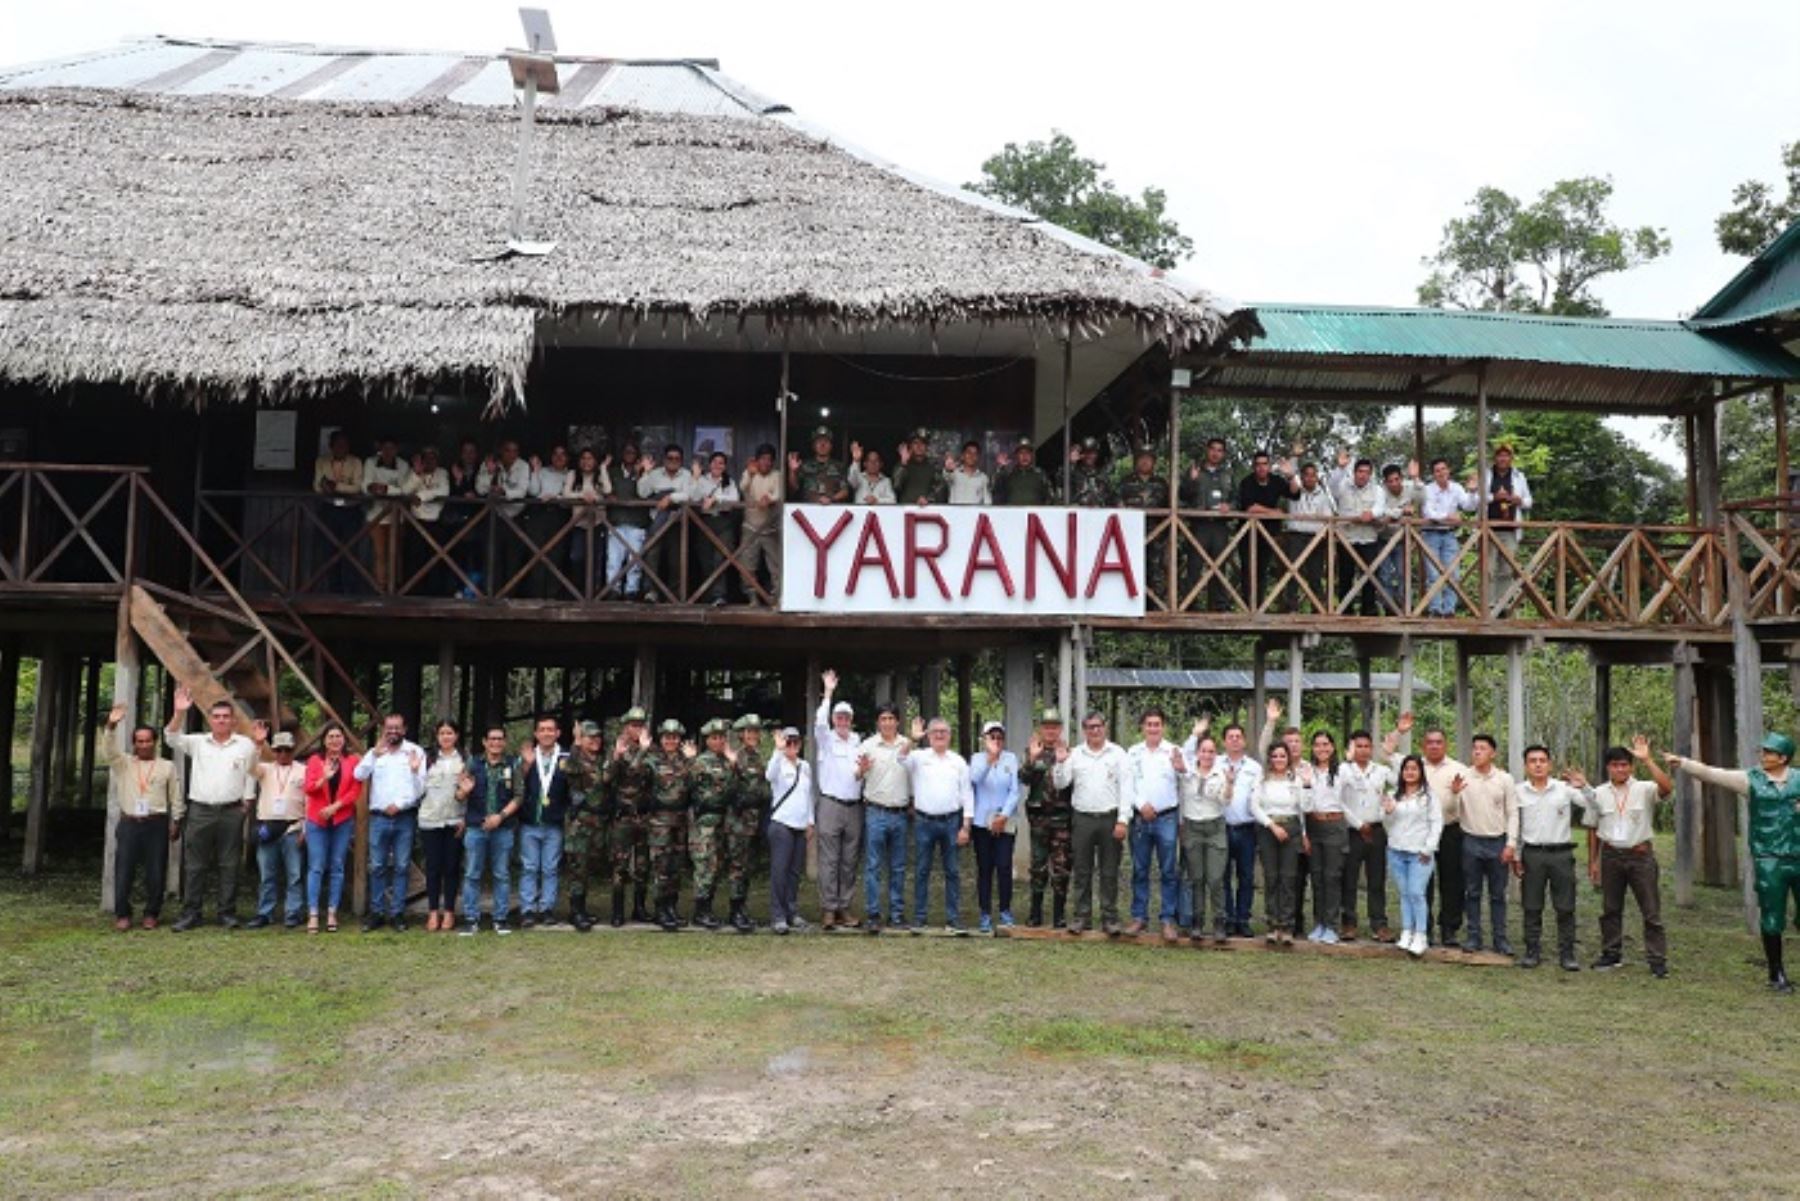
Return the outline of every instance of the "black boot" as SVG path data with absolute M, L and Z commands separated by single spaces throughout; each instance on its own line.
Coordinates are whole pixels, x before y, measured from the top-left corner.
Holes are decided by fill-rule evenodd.
M 646 907 L 647 885 L 637 885 L 634 890 L 633 906 L 630 920 L 635 923 L 649 923 L 651 919 Z
M 744 900 L 732 900 L 730 907 L 729 923 L 734 931 L 745 934 L 753 932 L 754 925 L 747 916 Z
M 1763 934 L 1762 939 L 1768 967 L 1769 987 L 1777 993 L 1790 994 L 1795 990 L 1785 974 L 1783 958 L 1783 940 L 1780 934 L 1771 935 Z
M 571 898 L 570 911 L 570 923 L 579 932 L 588 932 L 594 923 L 587 910 L 585 894 Z
M 663 931 L 672 933 L 680 930 L 682 924 L 675 908 L 675 901 L 671 899 L 666 901 L 659 901 L 657 909 L 657 923 Z
M 1053 929 L 1066 929 L 1065 911 L 1066 905 L 1066 895 L 1058 893 L 1053 895 Z
M 1027 925 L 1034 928 L 1042 927 L 1043 923 L 1043 890 L 1034 888 L 1031 892 L 1029 915 Z
M 610 924 L 615 928 L 622 928 L 626 920 L 626 912 L 625 905 L 626 893 L 624 888 L 615 888 L 612 892 Z
M 720 926 L 720 922 L 713 914 L 713 899 L 711 894 L 695 897 L 693 924 L 707 930 L 717 930 Z
M 1529 941 L 1526 946 L 1525 954 L 1518 962 L 1519 967 L 1528 969 L 1538 967 L 1541 962 L 1541 956 L 1539 944 Z

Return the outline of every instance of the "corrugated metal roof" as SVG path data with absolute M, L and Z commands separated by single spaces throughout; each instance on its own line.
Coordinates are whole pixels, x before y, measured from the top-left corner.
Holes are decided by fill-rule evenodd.
M 1086 671 L 1089 688 L 1144 689 L 1225 692 L 1250 692 L 1254 690 L 1254 677 L 1252 671 L 1233 669 L 1167 669 L 1091 667 Z M 1302 691 L 1318 693 L 1357 693 L 1362 690 L 1358 674 L 1353 672 L 1307 672 L 1302 673 Z M 1400 680 L 1398 673 L 1371 673 L 1371 690 L 1377 692 L 1399 692 Z M 1270 670 L 1265 673 L 1265 687 L 1273 693 L 1288 689 L 1288 671 Z M 1427 683 L 1414 680 L 1415 695 L 1429 695 L 1434 691 Z
M 460 104 L 509 107 L 516 102 L 508 68 L 500 56 L 473 56 L 444 52 L 409 52 L 298 44 L 274 44 L 157 37 L 133 41 L 106 50 L 51 62 L 0 69 L 0 89 L 84 88 L 137 90 L 182 95 L 230 95 L 360 103 L 447 99 Z M 616 60 L 560 57 L 559 75 L 566 86 L 579 75 L 598 76 L 597 86 L 572 88 L 570 97 L 546 101 L 559 107 L 620 107 L 697 116 L 753 118 L 785 111 L 785 107 L 720 74 L 716 60 Z
M 1800 221 L 1795 221 L 1695 313 L 1692 324 L 1701 328 L 1740 324 L 1785 314 L 1800 314 Z

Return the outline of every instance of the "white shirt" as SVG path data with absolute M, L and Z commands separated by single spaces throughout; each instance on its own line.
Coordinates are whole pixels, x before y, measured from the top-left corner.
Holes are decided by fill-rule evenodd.
M 373 497 L 401 499 L 413 489 L 413 477 L 410 467 L 405 459 L 397 457 L 391 466 L 383 466 L 376 455 L 365 460 L 362 473 L 362 487 L 365 494 Z M 377 500 L 365 507 L 367 520 L 372 523 L 390 524 L 397 520 L 397 508 Z M 379 494 L 372 491 L 373 485 L 385 485 L 385 491 Z
M 528 495 L 531 475 L 529 463 L 522 459 L 515 459 L 510 468 L 497 459 L 491 471 L 485 467 L 478 471 L 475 488 L 476 494 L 484 497 L 498 489 L 503 497 L 509 501 L 521 500 Z M 523 503 L 501 504 L 498 509 L 504 516 L 517 517 L 522 511 Z
M 908 805 L 911 795 L 910 780 L 904 757 L 912 748 L 910 740 L 897 735 L 890 744 L 878 734 L 863 739 L 857 749 L 857 757 L 868 756 L 871 764 L 862 777 L 862 796 L 866 802 L 886 808 L 903 809 Z
M 420 522 L 433 522 L 439 520 L 442 512 L 444 499 L 450 495 L 450 484 L 448 472 L 440 466 L 432 471 L 413 473 L 410 490 L 412 495 L 419 498 L 415 513 Z
M 1250 801 L 1255 787 L 1262 777 L 1262 767 L 1258 761 L 1246 754 L 1234 762 L 1225 753 L 1220 753 L 1215 762 L 1220 771 L 1233 773 L 1233 783 L 1225 813 L 1227 823 L 1234 826 L 1253 822 Z M 1195 762 L 1197 755 L 1197 739 L 1190 736 L 1182 748 L 1189 762 Z
M 765 771 L 765 777 L 771 785 L 774 804 L 770 819 L 794 830 L 803 830 L 813 825 L 812 780 L 810 765 L 803 757 L 790 762 L 785 754 L 777 753 L 771 759 Z
M 1306 803 L 1306 790 L 1298 781 L 1279 777 L 1263 777 L 1257 784 L 1250 801 L 1251 811 L 1255 820 L 1265 826 L 1272 826 L 1276 820 L 1301 817 Z
M 1628 849 L 1651 840 L 1654 834 L 1653 817 L 1660 793 L 1654 781 L 1633 779 L 1620 789 L 1609 780 L 1595 787 L 1584 821 L 1586 826 L 1595 828 L 1602 843 L 1616 848 Z
M 658 500 L 668 495 L 672 505 L 682 503 L 689 499 L 689 491 L 692 480 L 691 473 L 683 469 L 669 470 L 665 467 L 660 466 L 645 472 L 636 483 L 639 499 Z
M 1338 512 L 1343 515 L 1355 517 L 1367 512 L 1378 521 L 1385 513 L 1388 494 L 1379 481 L 1372 477 L 1363 487 L 1357 488 L 1351 480 L 1335 490 L 1335 499 Z M 1371 523 L 1345 524 L 1342 530 L 1346 541 L 1355 544 L 1373 543 L 1377 532 Z
M 1441 489 L 1434 480 L 1425 485 L 1421 502 L 1421 514 L 1426 520 L 1443 521 L 1460 512 L 1474 512 L 1478 506 L 1478 498 L 1454 481 L 1450 481 Z
M 1197 767 L 1184 775 L 1180 781 L 1181 816 L 1184 821 L 1211 821 L 1224 817 L 1225 805 L 1229 798 L 1227 792 L 1227 777 L 1223 757 L 1216 759 L 1213 768 L 1202 776 Z
M 212 806 L 233 804 L 256 796 L 256 784 L 252 771 L 258 759 L 257 749 L 249 738 L 233 733 L 222 743 L 215 740 L 210 733 L 172 733 L 164 731 L 166 745 L 187 755 L 190 766 L 188 799 L 194 803 Z
M 1385 522 L 1392 522 L 1417 512 L 1421 501 L 1422 485 L 1417 481 L 1403 478 L 1400 491 L 1397 495 L 1383 482 L 1381 486 L 1384 507 L 1376 514 Z
M 305 796 L 303 788 L 305 769 L 303 764 L 292 762 L 285 766 L 273 761 L 258 763 L 252 771 L 260 783 L 256 815 L 259 820 L 275 820 L 296 821 L 305 818 Z
M 687 492 L 687 499 L 696 506 L 711 498 L 714 506 L 707 512 L 717 512 L 722 509 L 739 505 L 740 495 L 737 485 L 729 476 L 717 480 L 708 472 L 696 479 L 690 479 Z
M 1410 854 L 1436 854 L 1444 824 L 1440 807 L 1434 796 L 1428 793 L 1411 793 L 1405 797 L 1397 797 L 1393 812 L 1383 814 L 1382 820 L 1386 828 L 1389 849 Z
M 992 498 L 989 478 L 979 469 L 970 471 L 959 465 L 955 470 L 946 474 L 948 488 L 948 504 L 992 505 Z
M 1384 765 L 1371 760 L 1367 768 L 1359 767 L 1353 760 L 1340 765 L 1337 780 L 1337 794 L 1342 808 L 1352 823 L 1358 826 L 1372 825 L 1381 821 L 1381 800 L 1384 795 L 1395 790 L 1396 782 L 1392 771 Z
M 573 474 L 568 470 L 545 465 L 531 473 L 528 485 L 528 495 L 533 497 L 548 498 L 559 498 L 565 493 L 567 480 Z
M 370 812 L 379 813 L 392 806 L 405 810 L 416 806 L 425 791 L 426 773 L 422 748 L 404 738 L 397 748 L 378 755 L 373 749 L 359 758 L 353 774 L 357 780 L 370 782 L 368 793 Z M 412 758 L 416 754 L 419 766 L 414 770 Z
M 1177 747 L 1166 739 L 1153 748 L 1146 741 L 1135 744 L 1127 753 L 1127 766 L 1122 781 L 1119 820 L 1126 823 L 1147 802 L 1160 814 L 1175 809 L 1179 803 L 1179 777 L 1189 773 L 1185 758 L 1181 772 L 1175 770 L 1172 760 Z
M 1052 772 L 1052 783 L 1057 789 L 1072 788 L 1071 802 L 1075 811 L 1092 815 L 1106 814 L 1120 820 L 1123 783 L 1126 767 L 1126 752 L 1115 743 L 1107 740 L 1098 751 L 1092 750 L 1084 741 L 1070 750 L 1068 758 L 1056 764 Z
M 426 767 L 424 791 L 420 806 L 418 824 L 421 829 L 441 828 L 454 825 L 464 817 L 465 804 L 456 794 L 466 764 L 460 753 L 453 752 L 439 757 Z
M 872 480 L 858 471 L 851 476 L 854 503 L 892 504 L 897 502 L 890 477 L 884 474 L 877 477 Z
M 1527 779 L 1516 784 L 1517 803 L 1507 829 L 1507 845 L 1515 849 L 1522 845 L 1565 845 L 1572 843 L 1571 824 L 1572 807 L 1579 806 L 1585 809 L 1592 805 L 1592 790 L 1577 790 L 1565 782 L 1551 778 L 1540 791 Z
M 1310 490 L 1303 490 L 1291 498 L 1289 506 L 1290 519 L 1285 523 L 1288 530 L 1294 532 L 1315 533 L 1324 528 L 1324 522 L 1304 520 L 1305 516 L 1334 516 L 1337 512 L 1336 504 L 1329 490 L 1321 483 Z
M 939 817 L 960 813 L 965 822 L 971 820 L 973 813 L 973 792 L 969 766 L 960 754 L 950 751 L 940 753 L 930 749 L 919 749 L 909 753 L 904 760 L 911 782 L 914 808 L 920 815 Z
M 856 774 L 856 763 L 861 745 L 853 732 L 841 737 L 831 724 L 831 700 L 822 701 L 815 716 L 814 735 L 817 750 L 818 768 L 817 781 L 820 794 L 842 801 L 854 802 L 862 798 L 862 782 Z

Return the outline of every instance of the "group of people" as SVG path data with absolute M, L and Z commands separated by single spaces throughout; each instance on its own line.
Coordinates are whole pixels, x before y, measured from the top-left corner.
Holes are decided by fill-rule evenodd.
M 780 729 L 768 754 L 757 715 L 707 721 L 696 746 L 680 723 L 629 709 L 609 746 L 598 723 L 581 721 L 565 750 L 558 718 L 543 714 L 517 752 L 497 725 L 468 750 L 455 723 L 439 721 L 427 749 L 409 741 L 403 717 L 388 715 L 370 750 L 354 754 L 342 727 L 329 725 L 302 766 L 292 732 L 238 734 L 230 701 L 209 706 L 206 733 L 183 733 L 192 698 L 180 689 L 162 739 L 188 761 L 186 789 L 150 727 L 139 727 L 112 765 L 119 803 L 115 884 L 116 928 L 131 929 L 133 880 L 145 875 L 145 929 L 159 922 L 167 842 L 182 839 L 185 905 L 175 931 L 197 927 L 215 874 L 220 923 L 235 928 L 243 833 L 253 829 L 262 886 L 253 925 L 337 930 L 353 824 L 366 800 L 369 854 L 366 929 L 404 929 L 413 841 L 422 842 L 428 930 L 476 934 L 486 882 L 493 930 L 511 932 L 516 857 L 518 926 L 556 925 L 566 876 L 568 922 L 590 930 L 589 884 L 611 885 L 610 921 L 753 931 L 746 904 L 758 845 L 769 849 L 770 928 L 779 935 L 808 927 L 797 900 L 810 842 L 815 853 L 822 928 L 924 931 L 939 863 L 946 932 L 963 935 L 960 848 L 974 845 L 980 932 L 1012 927 L 1013 849 L 1021 818 L 1031 827 L 1030 926 L 1050 925 L 1080 936 L 1095 920 L 1108 936 L 1148 933 L 1154 868 L 1162 940 L 1250 938 L 1259 864 L 1266 942 L 1334 944 L 1367 936 L 1421 958 L 1432 943 L 1508 955 L 1509 877 L 1520 880 L 1524 968 L 1542 963 L 1545 901 L 1556 918 L 1555 962 L 1576 972 L 1577 847 L 1585 844 L 1585 876 L 1601 892 L 1599 971 L 1621 967 L 1625 895 L 1640 910 L 1646 966 L 1659 979 L 1669 972 L 1652 821 L 1677 769 L 1746 794 L 1770 985 L 1787 993 L 1781 941 L 1790 902 L 1800 902 L 1800 776 L 1790 771 L 1794 742 L 1771 733 L 1754 768 L 1729 772 L 1669 754 L 1664 768 L 1644 736 L 1604 751 L 1605 780 L 1593 786 L 1574 765 L 1558 774 L 1545 746 L 1526 748 L 1522 781 L 1496 766 L 1494 738 L 1474 735 L 1467 765 L 1451 757 L 1445 730 L 1424 729 L 1420 755 L 1398 750 L 1414 725 L 1408 713 L 1378 745 L 1369 730 L 1352 731 L 1343 755 L 1330 732 L 1276 731 L 1281 711 L 1272 703 L 1258 758 L 1235 721 L 1215 733 L 1204 717 L 1178 746 L 1160 709 L 1146 709 L 1129 750 L 1109 739 L 1106 718 L 1090 712 L 1072 742 L 1056 709 L 1042 710 L 1021 756 L 998 721 L 985 724 L 974 756 L 951 751 L 948 723 L 914 719 L 906 735 L 894 706 L 877 707 L 874 732 L 863 736 L 828 670 L 808 756 L 799 728 Z M 1118 913 L 1124 846 L 1131 847 L 1130 925 Z M 1388 922 L 1388 876 L 1400 893 L 1399 932 Z M 1359 926 L 1358 891 L 1366 893 L 1368 927 Z M 691 915 L 677 909 L 691 878 Z M 851 914 L 860 875 L 864 915 Z
M 563 580 L 584 588 L 591 553 L 594 590 L 610 598 L 649 602 L 672 598 L 683 544 L 657 534 L 686 508 L 709 532 L 688 540 L 702 600 L 757 603 L 780 595 L 781 504 L 1052 505 L 1062 502 L 1061 481 L 1039 464 L 1029 438 L 995 457 L 990 477 L 979 440 L 939 459 L 930 448 L 930 430 L 917 429 L 897 447 L 892 468 L 880 449 L 852 442 L 844 458 L 829 427 L 813 429 L 809 454 L 794 450 L 780 466 L 774 445 L 760 444 L 740 473 L 721 450 L 692 455 L 670 442 L 654 464 L 629 440 L 617 452 L 554 445 L 547 458 L 523 457 L 515 439 L 485 457 L 475 439 L 464 439 L 448 466 L 433 446 L 404 459 L 394 438 L 381 438 L 374 456 L 358 459 L 343 431 L 334 432 L 312 475 L 330 538 L 320 551 L 327 588 L 354 592 L 361 576 L 353 543 L 366 528 L 376 584 L 387 589 L 423 578 L 426 591 L 472 594 L 489 572 L 488 590 L 545 599 L 569 595 Z M 1236 574 L 1242 603 L 1319 610 L 1349 601 L 1365 616 L 1402 611 L 1412 595 L 1402 575 L 1415 557 L 1430 614 L 1449 617 L 1459 609 L 1460 527 L 1483 509 L 1501 548 L 1487 568 L 1487 604 L 1503 605 L 1533 494 L 1509 443 L 1497 444 L 1490 464 L 1458 482 L 1446 460 L 1377 466 L 1343 450 L 1330 468 L 1256 452 L 1241 478 L 1229 464 L 1226 440 L 1213 437 L 1173 491 L 1194 543 L 1205 555 L 1181 554 L 1177 598 L 1218 610 L 1237 606 L 1224 581 Z M 1070 452 L 1068 504 L 1167 510 L 1172 493 L 1151 446 L 1135 449 L 1128 474 L 1116 481 L 1103 464 L 1101 442 L 1088 437 Z M 518 524 L 530 541 L 503 532 L 491 540 L 465 537 L 452 550 L 453 567 L 432 557 L 422 539 L 404 539 L 403 507 L 443 547 L 475 516 L 480 500 L 490 500 L 500 517 Z M 1336 567 L 1336 596 L 1327 587 L 1327 554 L 1317 536 L 1329 519 L 1341 519 L 1347 554 Z M 1147 549 L 1148 587 L 1159 597 L 1167 587 L 1167 539 L 1155 539 Z M 1424 552 L 1410 557 L 1397 545 L 1402 525 L 1417 523 Z M 1246 516 L 1279 528 L 1233 543 L 1236 524 Z M 743 571 L 727 569 L 729 550 Z M 1271 583 L 1288 580 L 1271 599 Z

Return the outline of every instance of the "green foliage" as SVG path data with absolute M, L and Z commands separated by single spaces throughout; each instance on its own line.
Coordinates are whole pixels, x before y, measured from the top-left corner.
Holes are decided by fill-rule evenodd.
M 1781 158 L 1787 191 L 1785 199 L 1776 199 L 1772 188 L 1762 180 L 1747 180 L 1737 185 L 1732 192 L 1732 207 L 1719 215 L 1714 224 L 1719 247 L 1727 253 L 1754 256 L 1767 247 L 1786 227 L 1800 218 L 1800 140 L 1783 146 Z
M 1009 143 L 981 164 L 982 180 L 967 185 L 971 191 L 1034 213 L 1039 217 L 1162 268 L 1172 268 L 1192 253 L 1193 243 L 1165 213 L 1166 193 L 1160 188 L 1146 188 L 1138 199 L 1124 194 L 1102 175 L 1104 163 L 1080 155 L 1071 137 L 1054 130 L 1048 142 Z
M 1418 290 L 1420 303 L 1436 307 L 1602 317 L 1608 311 L 1590 289 L 1599 278 L 1647 263 L 1668 253 L 1672 244 L 1664 232 L 1652 226 L 1623 228 L 1606 215 L 1614 187 L 1607 177 L 1582 177 L 1556 182 L 1528 205 L 1498 188 L 1482 187 L 1471 201 L 1467 215 L 1447 221 L 1438 251 L 1422 261 L 1432 272 Z

